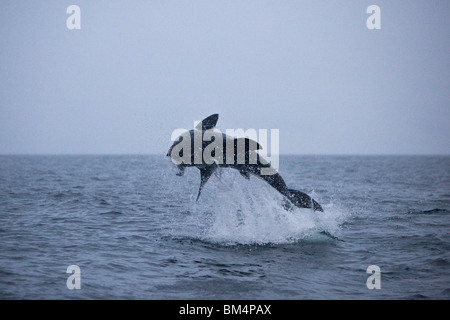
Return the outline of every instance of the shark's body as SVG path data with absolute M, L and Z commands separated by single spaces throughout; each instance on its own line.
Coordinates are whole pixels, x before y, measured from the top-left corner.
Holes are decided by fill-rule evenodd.
M 300 208 L 311 208 L 317 211 L 323 211 L 322 206 L 308 195 L 300 191 L 289 189 L 281 176 L 276 170 L 271 167 L 271 164 L 258 154 L 257 150 L 262 149 L 260 145 L 256 142 L 247 138 L 235 138 L 225 134 L 217 134 L 211 140 L 205 141 L 203 138 L 207 130 L 212 130 L 216 125 L 218 118 L 218 114 L 213 114 L 205 119 L 193 130 L 187 131 L 177 138 L 167 153 L 173 160 L 178 156 L 183 156 L 184 149 L 181 154 L 177 154 L 177 145 L 183 141 L 190 141 L 190 155 L 184 155 L 188 160 L 178 164 L 179 171 L 178 175 L 183 175 L 185 167 L 196 167 L 200 170 L 201 176 L 200 186 L 197 198 L 197 201 L 205 184 L 218 167 L 228 167 L 238 170 L 243 177 L 250 180 L 250 174 L 262 179 L 278 191 L 293 204 Z M 214 162 L 196 159 L 195 150 L 200 151 L 202 155 L 205 150 L 212 142 L 218 143 L 221 147 L 221 156 L 215 158 Z M 196 137 L 201 137 L 201 147 L 194 144 Z M 233 148 L 232 152 L 227 152 L 227 149 Z M 215 150 L 211 153 L 215 156 Z

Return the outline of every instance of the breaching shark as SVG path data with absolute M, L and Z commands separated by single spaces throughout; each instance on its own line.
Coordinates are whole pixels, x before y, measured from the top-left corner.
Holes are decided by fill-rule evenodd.
M 199 199 L 202 189 L 215 170 L 220 167 L 226 167 L 236 169 L 244 178 L 249 179 L 251 174 L 265 181 L 274 188 L 296 207 L 303 208 L 311 208 L 315 211 L 323 211 L 322 206 L 308 195 L 298 190 L 289 189 L 280 174 L 273 168 L 269 162 L 256 152 L 262 148 L 259 143 L 248 138 L 236 138 L 226 134 L 216 132 L 213 130 L 217 123 L 218 119 L 218 114 L 213 114 L 203 120 L 192 130 L 186 131 L 175 139 L 167 154 L 178 167 L 179 171 L 177 175 L 182 176 L 186 167 L 197 167 L 200 171 L 201 177 L 197 200 Z M 204 157 L 205 151 L 209 151 L 210 157 Z

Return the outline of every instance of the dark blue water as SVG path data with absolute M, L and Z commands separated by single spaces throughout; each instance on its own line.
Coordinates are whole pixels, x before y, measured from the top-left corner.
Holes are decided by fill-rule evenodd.
M 178 177 L 172 163 L 164 156 L 0 156 L 0 299 L 306 299 L 450 299 L 450 217 L 450 157 L 378 156 L 369 157 L 301 156 L 281 156 L 280 172 L 290 187 L 312 194 L 325 208 L 325 213 L 314 213 L 306 209 L 296 209 L 292 213 L 283 209 L 281 196 L 262 181 L 252 177 L 249 182 L 231 169 L 223 169 L 206 184 L 199 202 L 195 202 L 200 174 L 196 168 L 187 169 L 184 177 Z M 81 289 L 69 290 L 66 285 L 68 265 L 78 265 L 81 270 Z M 381 289 L 368 290 L 366 268 L 375 264 L 381 269 Z

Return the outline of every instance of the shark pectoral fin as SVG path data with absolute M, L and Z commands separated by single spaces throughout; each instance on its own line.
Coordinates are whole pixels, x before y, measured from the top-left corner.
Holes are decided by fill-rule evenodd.
M 217 167 L 217 165 L 212 165 L 205 168 L 199 168 L 201 176 L 200 186 L 199 187 L 198 195 L 196 200 L 198 201 L 199 198 L 203 187 L 216 169 Z
M 207 130 L 212 129 L 216 126 L 218 119 L 219 115 L 217 114 L 213 114 L 204 119 L 199 123 L 197 125 L 195 128 L 197 130 Z
M 250 173 L 247 171 L 239 171 L 239 172 L 245 179 L 249 180 L 250 178 Z

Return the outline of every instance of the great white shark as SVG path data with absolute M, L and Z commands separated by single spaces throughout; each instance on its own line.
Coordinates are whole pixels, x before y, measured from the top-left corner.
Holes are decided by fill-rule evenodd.
M 175 139 L 167 154 L 178 167 L 179 171 L 177 175 L 182 176 L 186 167 L 197 167 L 200 171 L 201 177 L 197 200 L 199 199 L 202 189 L 215 170 L 220 167 L 226 167 L 236 169 L 245 179 L 250 179 L 251 174 L 265 181 L 280 193 L 295 206 L 301 208 L 311 208 L 315 211 L 323 211 L 321 205 L 308 195 L 300 191 L 288 188 L 284 180 L 278 172 L 273 168 L 269 162 L 260 155 L 257 151 L 263 148 L 257 142 L 247 138 L 236 138 L 223 133 L 212 132 L 218 121 L 218 114 L 213 114 L 203 120 L 192 130 L 186 131 Z M 205 151 L 210 151 L 211 157 L 202 158 Z

